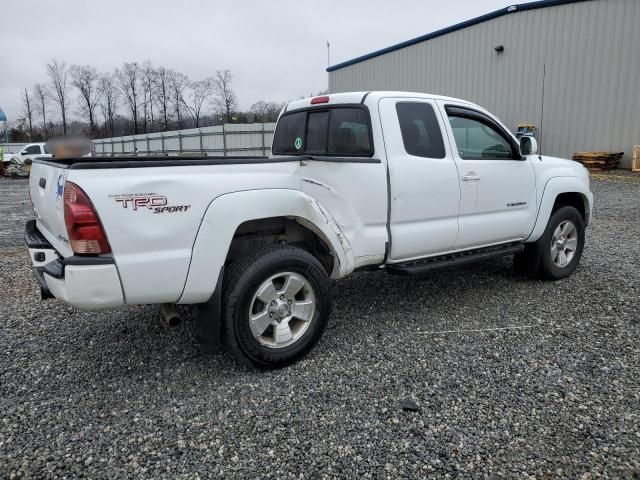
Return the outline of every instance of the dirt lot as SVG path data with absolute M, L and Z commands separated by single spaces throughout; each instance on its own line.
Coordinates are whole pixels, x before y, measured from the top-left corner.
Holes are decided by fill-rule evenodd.
M 532 281 L 513 275 L 510 258 L 415 279 L 363 272 L 334 283 L 335 309 L 329 329 L 308 360 L 275 373 L 243 370 L 226 356 L 204 353 L 193 340 L 190 321 L 173 330 L 160 325 L 157 306 L 137 306 L 97 312 L 80 311 L 56 301 L 40 302 L 22 239 L 23 222 L 32 215 L 24 180 L 0 180 L 0 287 L 0 477 L 183 478 L 223 476 L 231 478 L 420 477 L 498 478 L 638 478 L 640 474 L 640 201 L 640 177 L 618 172 L 593 178 L 596 209 L 581 266 L 573 277 L 557 283 Z M 415 413 L 401 410 L 400 401 L 413 398 L 421 409 Z

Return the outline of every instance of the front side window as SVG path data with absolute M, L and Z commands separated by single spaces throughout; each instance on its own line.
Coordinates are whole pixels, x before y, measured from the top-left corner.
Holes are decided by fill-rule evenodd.
M 486 123 L 473 118 L 469 118 L 464 116 L 458 116 L 449 114 L 449 119 L 460 158 L 465 159 L 512 159 L 516 158 L 509 142 L 498 130 Z
M 38 145 L 32 145 L 27 147 L 23 150 L 22 154 L 25 155 L 41 154 L 40 146 Z
M 272 150 L 274 154 L 298 154 L 340 156 L 371 156 L 373 152 L 370 129 L 369 114 L 366 109 L 357 107 L 334 107 L 325 109 L 313 109 L 306 111 L 286 114 L 281 117 L 276 128 Z
M 396 104 L 396 108 L 405 150 L 408 154 L 421 157 L 441 159 L 445 157 L 445 149 L 442 134 L 433 107 L 429 104 L 421 102 L 400 102 Z

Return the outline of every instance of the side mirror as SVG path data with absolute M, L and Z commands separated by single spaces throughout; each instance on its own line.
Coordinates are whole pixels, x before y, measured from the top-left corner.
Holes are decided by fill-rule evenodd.
M 19 153 L 22 157 L 23 156 L 27 154 L 26 153 L 24 150 Z
M 530 155 L 536 155 L 538 148 L 537 142 L 535 138 L 531 136 L 522 136 L 520 139 L 520 151 L 521 155 L 525 156 Z

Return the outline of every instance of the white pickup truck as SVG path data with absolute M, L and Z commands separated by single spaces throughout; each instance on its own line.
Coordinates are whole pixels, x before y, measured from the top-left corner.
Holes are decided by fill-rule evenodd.
M 3 161 L 6 169 L 12 161 L 19 165 L 23 164 L 26 159 L 32 161 L 36 158 L 41 157 L 47 158 L 52 156 L 49 151 L 45 143 L 41 142 L 42 143 L 36 143 L 28 144 L 13 153 L 5 152 Z
M 440 267 L 514 254 L 516 268 L 529 275 L 554 280 L 569 276 L 579 263 L 593 206 L 587 170 L 574 161 L 536 155 L 536 140 L 527 136 L 518 141 L 501 122 L 480 106 L 461 100 L 425 94 L 397 92 L 359 92 L 328 95 L 291 102 L 280 115 L 270 157 L 174 158 L 161 157 L 54 159 L 34 160 L 29 189 L 38 219 L 28 222 L 25 236 L 42 293 L 84 308 L 104 308 L 127 304 L 198 304 L 195 328 L 200 340 L 214 346 L 224 345 L 238 359 L 257 367 L 278 367 L 294 362 L 310 351 L 325 329 L 331 308 L 330 279 L 342 278 L 359 269 L 382 269 L 400 275 L 422 274 Z

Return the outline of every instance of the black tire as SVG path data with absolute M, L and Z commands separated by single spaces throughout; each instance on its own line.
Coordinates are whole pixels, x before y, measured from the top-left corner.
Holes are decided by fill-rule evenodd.
M 577 267 L 581 258 L 583 252 L 585 239 L 585 230 L 583 217 L 577 209 L 571 206 L 563 206 L 553 213 L 542 236 L 536 243 L 536 247 L 539 257 L 539 268 L 538 277 L 549 280 L 557 280 L 565 278 L 573 273 Z M 577 232 L 577 244 L 576 249 L 570 262 L 565 267 L 560 267 L 553 262 L 551 251 L 551 244 L 554 232 L 561 223 L 568 220 L 575 225 Z
M 224 346 L 238 361 L 252 367 L 263 368 L 279 368 L 292 364 L 307 355 L 320 338 L 327 324 L 331 308 L 331 297 L 328 275 L 321 263 L 313 256 L 300 248 L 271 244 L 259 246 L 247 252 L 229 266 L 223 283 L 222 302 L 222 332 Z M 254 336 L 251 330 L 249 319 L 251 304 L 254 296 L 261 285 L 271 277 L 283 272 L 292 272 L 302 276 L 310 285 L 315 296 L 315 312 L 304 332 L 292 345 L 276 348 L 263 345 Z

